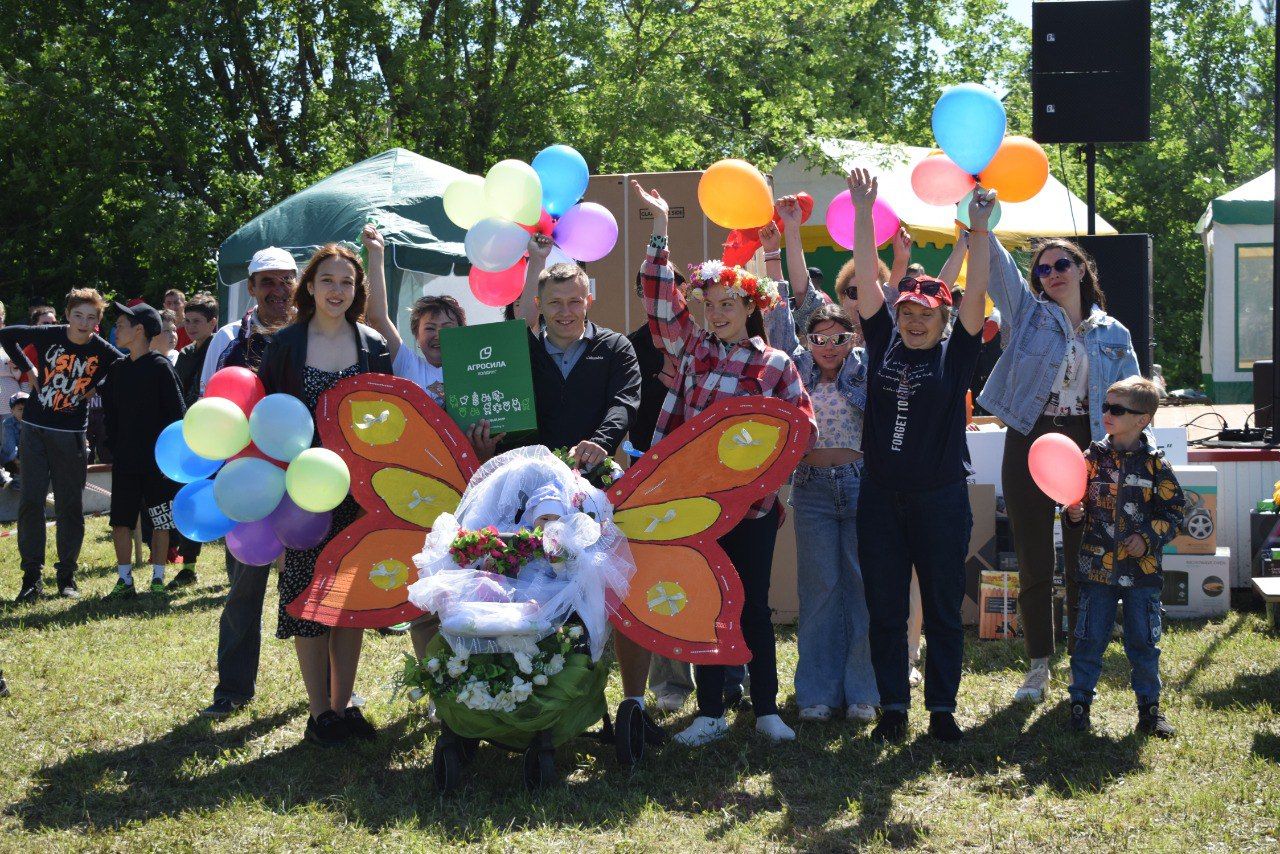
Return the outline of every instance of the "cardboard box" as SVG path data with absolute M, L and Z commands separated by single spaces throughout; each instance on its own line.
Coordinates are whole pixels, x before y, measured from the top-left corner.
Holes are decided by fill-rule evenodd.
M 1230 548 L 1220 546 L 1213 555 L 1171 554 L 1163 557 L 1164 588 L 1161 599 L 1167 616 L 1176 619 L 1208 617 L 1225 614 L 1230 607 Z
M 1187 502 L 1184 508 L 1184 518 L 1177 537 L 1164 548 L 1165 554 L 1192 554 L 1213 555 L 1217 551 L 1218 471 L 1213 465 L 1174 465 L 1174 472 L 1185 494 Z
M 1019 578 L 1016 572 L 983 571 L 980 580 L 980 602 L 979 639 L 992 640 L 1015 638 L 1021 635 L 1017 611 L 1019 587 Z
M 464 431 L 480 419 L 489 419 L 492 434 L 506 432 L 510 437 L 537 429 L 527 327 L 525 321 L 518 321 L 445 328 L 441 333 L 443 371 L 449 377 L 445 409 Z

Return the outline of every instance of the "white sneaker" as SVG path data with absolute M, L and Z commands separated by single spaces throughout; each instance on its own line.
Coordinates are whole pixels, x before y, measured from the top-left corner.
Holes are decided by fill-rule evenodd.
M 726 736 L 728 728 L 724 717 L 714 718 L 699 715 L 689 727 L 674 736 L 676 741 L 686 746 L 702 746 Z
M 850 704 L 847 709 L 847 718 L 853 720 L 864 722 L 874 721 L 876 718 L 876 708 L 872 704 Z
M 825 705 L 814 705 L 802 709 L 799 714 L 800 721 L 810 722 L 822 722 L 829 721 L 832 716 L 832 709 Z
M 919 687 L 923 681 L 923 676 L 920 670 L 913 663 L 910 668 L 909 677 L 909 686 L 914 689 Z
M 774 742 L 790 741 L 795 739 L 796 735 L 794 731 L 782 721 L 779 715 L 773 714 L 757 717 L 755 727 L 756 731 L 764 735 Z
M 672 693 L 659 696 L 656 700 L 655 706 L 661 711 L 670 713 L 679 711 L 684 705 L 688 696 L 677 693 Z
M 1044 694 L 1050 680 L 1050 670 L 1047 659 L 1035 659 L 1020 688 L 1015 692 L 1014 701 L 1038 703 L 1044 699 Z

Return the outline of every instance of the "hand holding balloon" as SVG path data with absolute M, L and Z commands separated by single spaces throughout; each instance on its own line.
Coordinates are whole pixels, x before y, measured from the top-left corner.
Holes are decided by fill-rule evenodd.
M 759 228 L 759 237 L 762 249 L 769 254 L 780 250 L 782 236 L 776 224 L 771 222 Z
M 1078 524 L 1084 519 L 1084 507 L 1082 502 L 1078 502 L 1067 507 L 1066 511 L 1069 521 L 1073 524 Z
M 905 269 L 910 262 L 913 240 L 912 236 L 905 226 L 901 226 L 892 238 L 894 261 L 894 268 L 898 269 L 901 264 L 901 269 Z
M 978 186 L 973 193 L 969 205 L 969 217 L 973 229 L 987 230 L 996 204 L 996 191 L 992 189 L 984 189 Z
M 550 236 L 542 234 L 535 234 L 530 237 L 527 246 L 527 250 L 529 257 L 529 262 L 539 270 L 543 269 L 554 245 L 554 241 Z
M 777 214 L 782 223 L 783 229 L 789 232 L 797 228 L 802 224 L 803 214 L 798 198 L 794 195 L 787 195 L 777 201 L 776 208 Z

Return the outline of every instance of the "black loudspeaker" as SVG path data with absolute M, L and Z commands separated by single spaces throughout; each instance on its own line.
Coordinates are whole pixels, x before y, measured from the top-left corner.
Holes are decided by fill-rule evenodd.
M 1041 0 L 1032 4 L 1032 63 L 1033 137 L 1041 143 L 1140 142 L 1151 140 L 1150 125 L 1150 0 Z
M 1273 422 L 1271 410 L 1273 390 L 1273 360 L 1255 360 L 1252 367 L 1252 400 L 1255 412 L 1252 422 L 1253 426 L 1264 428 L 1272 427 Z
M 1099 283 L 1106 297 L 1108 313 L 1124 324 L 1130 332 L 1142 374 L 1151 377 L 1151 366 L 1154 359 L 1152 239 L 1148 233 L 1100 236 L 1080 236 L 1071 238 L 1094 258 L 1098 272 Z

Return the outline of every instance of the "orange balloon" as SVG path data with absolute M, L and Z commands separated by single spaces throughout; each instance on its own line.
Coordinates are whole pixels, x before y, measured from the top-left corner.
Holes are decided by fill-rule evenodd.
M 774 204 L 769 186 L 761 172 L 749 163 L 739 159 L 724 159 L 713 164 L 703 173 L 698 186 L 698 200 L 704 214 L 715 224 L 728 229 L 741 229 L 756 228 L 767 224 L 773 216 Z
M 1030 138 L 1022 136 L 1010 136 L 1005 138 L 992 161 L 980 174 L 979 181 L 984 187 L 996 190 L 1001 202 L 1022 202 L 1034 197 L 1046 184 L 1049 174 L 1049 165 L 1047 157 L 1040 145 Z

